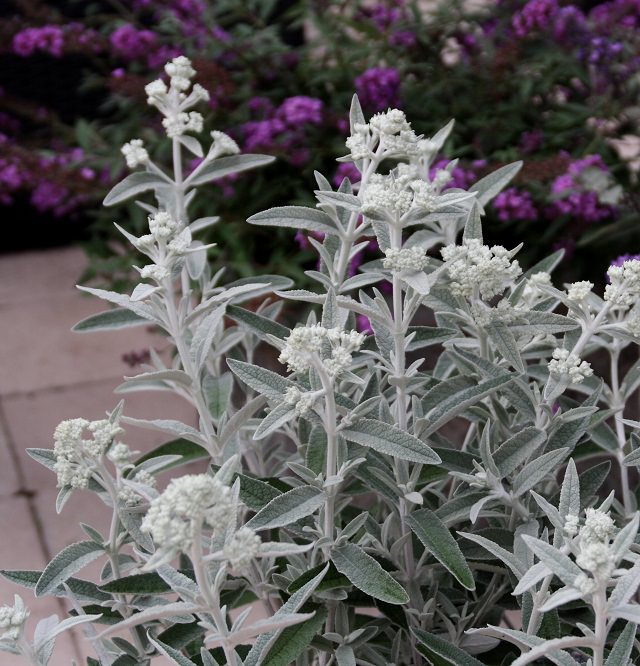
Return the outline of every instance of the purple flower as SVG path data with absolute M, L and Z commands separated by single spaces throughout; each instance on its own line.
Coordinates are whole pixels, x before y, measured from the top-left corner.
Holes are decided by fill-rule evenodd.
M 333 186 L 339 187 L 344 178 L 348 178 L 352 184 L 360 181 L 361 175 L 354 163 L 350 162 L 344 162 L 339 165 L 332 180 Z
M 371 326 L 370 320 L 364 315 L 356 315 L 356 326 L 357 330 L 363 333 L 369 334 L 373 334 L 373 330 Z
M 383 111 L 390 107 L 396 107 L 400 105 L 400 95 L 399 93 L 401 81 L 399 72 L 395 68 L 383 67 L 375 67 L 367 70 L 357 77 L 355 81 L 356 91 L 361 102 L 365 107 L 374 111 Z
M 538 216 L 538 212 L 533 203 L 531 195 L 529 192 L 512 187 L 500 192 L 493 202 L 493 207 L 497 211 L 498 217 L 502 222 L 517 221 L 532 221 L 536 220 Z
M 59 209 L 61 207 L 68 195 L 68 190 L 62 186 L 52 182 L 46 181 L 41 181 L 34 189 L 31 195 L 31 204 L 40 212 Z
M 303 124 L 320 124 L 322 121 L 322 114 L 323 104 L 321 100 L 306 96 L 295 96 L 284 100 L 277 110 L 277 114 L 288 125 L 295 128 Z
M 523 153 L 528 154 L 535 152 L 541 148 L 544 140 L 544 135 L 542 131 L 538 129 L 523 132 L 520 137 L 520 148 Z
M 144 57 L 149 55 L 149 51 L 154 49 L 157 45 L 158 41 L 157 35 L 153 32 L 149 30 L 138 30 L 133 26 L 129 24 L 125 24 L 116 29 L 110 36 L 110 41 L 114 54 L 127 60 L 132 60 Z
M 63 55 L 64 41 L 64 31 L 58 26 L 52 25 L 38 28 L 28 28 L 19 32 L 14 36 L 12 44 L 13 51 L 18 55 L 25 57 L 32 55 L 35 51 L 43 51 L 55 57 L 60 57 Z
M 542 32 L 549 28 L 556 16 L 559 9 L 557 0 L 530 0 L 520 11 L 515 13 L 512 19 L 512 26 L 517 37 L 523 38 L 534 32 L 538 31 Z

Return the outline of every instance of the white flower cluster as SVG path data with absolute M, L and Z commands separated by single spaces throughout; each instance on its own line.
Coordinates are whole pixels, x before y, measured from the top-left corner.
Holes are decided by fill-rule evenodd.
M 383 260 L 383 267 L 395 271 L 403 271 L 405 270 L 414 272 L 418 271 L 422 271 L 426 268 L 428 261 L 424 248 L 417 246 L 409 248 L 390 248 L 385 251 L 385 257 Z
M 228 562 L 232 570 L 237 573 L 243 573 L 248 569 L 252 561 L 258 554 L 262 543 L 260 537 L 250 528 L 243 526 L 235 532 L 231 539 L 226 543 L 223 549 L 223 556 Z
M 215 130 L 210 133 L 213 140 L 211 151 L 215 153 L 215 157 L 219 157 L 227 155 L 234 155 L 239 153 L 240 149 L 237 143 L 232 138 L 222 131 Z
M 470 297 L 477 291 L 485 299 L 491 298 L 503 292 L 507 285 L 521 274 L 521 269 L 517 260 L 510 261 L 512 254 L 502 246 L 487 246 L 477 239 L 463 240 L 463 245 L 450 244 L 441 250 L 447 272 L 451 281 L 451 290 L 454 295 L 466 297 Z
M 640 297 L 640 260 L 626 260 L 621 266 L 611 266 L 607 272 L 611 283 L 605 287 L 604 299 L 617 306 L 628 307 L 636 303 Z
M 432 141 L 416 134 L 407 120 L 404 112 L 398 109 L 390 109 L 385 112 L 375 114 L 368 123 L 358 123 L 354 125 L 352 135 L 347 139 L 346 144 L 350 152 L 350 159 L 354 161 L 373 157 L 376 146 L 380 148 L 383 157 L 408 157 L 413 158 L 422 156 L 430 158 L 435 154 L 437 147 Z M 451 176 L 447 174 L 444 179 L 440 186 L 449 181 Z
M 121 151 L 126 161 L 127 166 L 132 169 L 145 164 L 149 161 L 149 156 L 147 151 L 144 147 L 144 142 L 140 139 L 133 139 L 122 146 Z
M 174 220 L 167 211 L 160 211 L 149 218 L 148 217 L 149 229 L 155 241 L 159 242 L 166 241 L 174 235 L 178 228 L 178 223 Z
M 54 434 L 54 453 L 56 460 L 54 466 L 58 479 L 58 487 L 86 488 L 96 462 L 106 451 L 113 440 L 123 432 L 122 428 L 106 419 L 92 422 L 81 418 L 62 421 L 56 428 Z M 87 432 L 92 436 L 88 440 L 84 437 Z
M 310 326 L 294 328 L 285 340 L 285 345 L 279 357 L 279 361 L 287 366 L 291 372 L 303 372 L 311 368 L 315 362 L 321 363 L 329 375 L 334 377 L 347 369 L 352 360 L 352 352 L 357 351 L 365 340 L 365 335 L 353 330 L 347 332 L 336 328 L 328 329 L 318 324 Z M 331 355 L 327 358 L 323 358 L 321 353 L 326 342 L 330 343 Z
M 289 387 L 285 394 L 285 402 L 295 406 L 295 410 L 297 414 L 302 415 L 308 413 L 313 407 L 318 396 L 318 393 L 303 393 L 296 387 Z
M 131 451 L 127 445 L 121 442 L 120 442 L 113 445 L 109 450 L 107 454 L 108 459 L 112 461 L 116 466 L 121 467 L 128 464 L 132 455 Z
M 14 606 L 4 605 L 0 607 L 0 640 L 15 642 L 19 639 L 23 629 L 24 624 L 29 616 L 29 612 L 22 600 L 18 595 L 14 595 Z
M 556 348 L 553 352 L 553 358 L 549 362 L 547 367 L 550 373 L 559 378 L 566 377 L 574 384 L 580 383 L 587 377 L 594 374 L 589 362 L 581 361 L 581 359 L 566 349 Z
M 508 300 L 503 298 L 493 307 L 489 307 L 482 302 L 471 303 L 471 312 L 474 320 L 479 327 L 486 327 L 492 323 L 499 322 L 508 324 L 514 322 L 518 316 L 517 310 L 510 304 Z
M 579 281 L 569 285 L 567 289 L 567 296 L 570 301 L 581 302 L 587 299 L 590 294 L 594 286 L 594 284 L 588 281 Z
M 552 285 L 551 275 L 546 272 L 542 271 L 533 274 L 527 279 L 521 295 L 521 301 L 517 307 L 530 308 L 544 296 L 544 292 L 542 287 Z
M 161 111 L 165 117 L 162 122 L 169 137 L 176 138 L 189 131 L 198 132 L 202 131 L 203 123 L 202 115 L 189 109 L 201 101 L 209 101 L 209 94 L 200 84 L 194 84 L 189 95 L 187 92 L 191 86 L 191 80 L 196 74 L 189 59 L 184 56 L 178 56 L 165 65 L 165 71 L 170 79 L 169 87 L 161 78 L 148 84 L 145 88 L 147 95 L 147 102 Z
M 123 484 L 118 493 L 118 499 L 128 506 L 134 506 L 140 503 L 142 498 L 135 488 L 125 483 Z M 155 477 L 145 470 L 139 470 L 130 480 L 138 484 L 144 485 L 150 488 L 155 488 L 157 483 Z
M 624 326 L 628 332 L 630 334 L 635 337 L 640 338 L 640 313 L 636 307 L 630 313 L 624 323 Z
M 413 202 L 413 196 L 411 190 L 407 189 L 405 183 L 391 175 L 374 174 L 370 179 L 362 195 L 362 211 L 365 215 L 370 214 L 383 214 L 388 212 L 394 216 L 400 217 L 410 210 Z
M 156 545 L 169 552 L 188 552 L 198 535 L 204 522 L 216 532 L 223 531 L 235 516 L 235 509 L 229 488 L 211 476 L 204 474 L 188 475 L 172 480 L 163 493 L 152 501 L 142 524 L 142 529 L 151 533 Z

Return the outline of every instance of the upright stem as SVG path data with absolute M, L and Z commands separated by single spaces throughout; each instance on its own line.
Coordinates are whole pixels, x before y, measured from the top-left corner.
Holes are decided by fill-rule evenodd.
M 163 282 L 166 295 L 165 301 L 167 309 L 168 321 L 171 335 L 175 343 L 184 371 L 188 374 L 192 381 L 191 391 L 199 417 L 200 423 L 206 437 L 209 452 L 215 461 L 220 453 L 217 449 L 217 436 L 211 420 L 211 415 L 201 387 L 200 379 L 192 363 L 190 352 L 186 345 L 183 335 L 183 330 L 175 304 L 173 283 L 170 277 Z
M 593 597 L 593 605 L 595 616 L 595 642 L 593 650 L 593 666 L 604 666 L 604 652 L 607 636 L 606 592 L 605 588 L 601 585 Z
M 218 633 L 225 639 L 229 633 L 228 625 L 221 611 L 218 595 L 211 588 L 210 580 L 206 571 L 203 556 L 201 538 L 195 538 L 193 545 L 191 555 L 192 562 L 197 585 L 205 601 L 216 626 Z M 229 647 L 224 640 L 222 644 L 227 666 L 237 666 L 237 655 L 234 649 Z M 200 529 L 195 533 L 200 535 Z
M 625 515 L 629 516 L 632 512 L 632 504 L 629 480 L 628 469 L 624 463 L 626 438 L 623 421 L 624 402 L 620 392 L 619 371 L 620 343 L 616 340 L 610 354 L 610 377 L 612 394 L 613 394 L 612 406 L 616 411 L 614 416 L 616 436 L 618 443 L 618 449 L 616 457 L 619 466 Z

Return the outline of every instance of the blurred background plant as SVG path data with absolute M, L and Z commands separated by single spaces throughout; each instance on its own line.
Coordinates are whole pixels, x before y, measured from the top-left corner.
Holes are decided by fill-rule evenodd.
M 62 1 L 14 0 L 0 8 L 0 199 L 15 238 L 4 249 L 82 240 L 91 259 L 87 278 L 121 288 L 130 278 L 131 255 L 117 237 L 111 214 L 98 206 L 104 195 L 126 170 L 113 148 L 135 137 L 151 139 L 158 131 L 143 92 L 143 83 L 159 75 L 165 62 L 179 53 L 191 57 L 198 72 L 198 80 L 211 94 L 204 132 L 217 128 L 229 133 L 245 151 L 276 155 L 276 165 L 215 183 L 202 193 L 194 216 L 221 215 L 223 222 L 213 227 L 207 240 L 219 243 L 211 252 L 237 276 L 275 272 L 297 278 L 314 263 L 307 239 L 243 224 L 256 211 L 281 204 L 311 204 L 307 187 L 314 169 L 334 176 L 336 184 L 353 173 L 349 163 L 337 164 L 333 156 L 342 150 L 335 136 L 348 136 L 347 111 L 355 89 L 368 114 L 399 105 L 414 121 L 415 130 L 430 135 L 452 117 L 457 119 L 448 151 L 442 158 L 460 157 L 451 186 L 464 186 L 501 165 L 522 158 L 526 164 L 513 186 L 496 198 L 487 214 L 487 234 L 507 246 L 524 239 L 527 265 L 561 246 L 567 251 L 560 277 L 570 280 L 579 275 L 600 284 L 612 258 L 640 250 L 640 101 L 640 0 L 563 3 L 553 0 L 380 1 L 318 0 L 70 0 Z M 142 233 L 147 212 L 132 205 L 117 221 L 134 233 Z M 169 155 L 153 154 L 160 163 Z

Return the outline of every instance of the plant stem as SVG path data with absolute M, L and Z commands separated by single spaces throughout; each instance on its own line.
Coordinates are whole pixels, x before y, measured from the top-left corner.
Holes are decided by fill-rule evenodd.
M 624 511 L 626 516 L 629 516 L 633 510 L 630 490 L 628 468 L 624 464 L 626 438 L 623 421 L 624 401 L 621 395 L 619 377 L 619 361 L 621 348 L 619 341 L 615 340 L 612 348 L 610 351 L 610 377 L 612 396 L 612 408 L 617 411 L 614 416 L 615 428 L 618 445 L 618 450 L 616 456 L 620 472 Z
M 228 625 L 221 611 L 218 594 L 212 590 L 209 578 L 205 568 L 205 564 L 203 558 L 201 538 L 197 537 L 194 541 L 191 554 L 191 558 L 197 585 L 205 601 L 213 619 L 219 634 L 225 639 L 229 633 Z M 229 647 L 223 639 L 222 646 L 225 656 L 227 666 L 236 666 L 237 662 L 237 655 L 234 649 Z M 195 534 L 199 535 L 201 530 L 197 530 Z
M 604 652 L 607 636 L 606 589 L 601 585 L 593 596 L 593 607 L 595 615 L 595 643 L 593 649 L 593 666 L 603 666 L 604 662 Z

